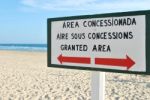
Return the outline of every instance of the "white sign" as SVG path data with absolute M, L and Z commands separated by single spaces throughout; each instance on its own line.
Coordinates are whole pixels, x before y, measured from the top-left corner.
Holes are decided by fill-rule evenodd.
M 80 19 L 70 20 L 52 21 L 51 24 L 51 64 L 68 66 L 85 67 L 93 68 L 110 69 L 141 72 L 146 72 L 146 49 L 145 51 L 146 45 L 145 41 L 146 29 L 146 16 L 144 15 L 138 15 L 134 16 L 113 17 L 99 18 L 94 18 Z

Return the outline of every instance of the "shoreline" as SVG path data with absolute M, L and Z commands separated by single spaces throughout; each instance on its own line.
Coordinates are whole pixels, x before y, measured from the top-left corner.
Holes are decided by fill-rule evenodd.
M 4 51 L 13 52 L 40 52 L 47 53 L 47 50 L 14 50 L 4 49 L 0 49 L 0 51 Z

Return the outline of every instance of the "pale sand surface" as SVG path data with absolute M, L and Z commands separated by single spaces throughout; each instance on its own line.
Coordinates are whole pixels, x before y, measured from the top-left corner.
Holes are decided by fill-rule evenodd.
M 91 73 L 90 71 L 86 71 L 74 70 L 64 69 L 48 68 L 47 65 L 47 56 L 46 52 L 36 52 L 14 51 L 0 51 L 0 100 L 91 100 Z M 110 73 L 106 73 L 106 100 L 150 100 L 150 76 L 132 75 L 126 74 Z

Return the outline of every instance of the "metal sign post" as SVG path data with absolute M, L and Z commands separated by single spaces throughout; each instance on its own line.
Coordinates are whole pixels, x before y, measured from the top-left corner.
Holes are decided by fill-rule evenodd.
M 92 72 L 91 87 L 91 100 L 105 100 L 105 72 Z
M 66 17 L 54 18 L 49 18 L 47 21 L 47 26 L 48 40 L 47 42 L 48 46 L 47 61 L 48 67 L 76 69 L 95 71 L 116 72 L 120 73 L 139 74 L 144 74 L 150 75 L 150 44 L 149 46 L 150 40 L 150 10 L 145 11 L 123 12 L 118 13 L 100 14 L 91 15 L 77 16 Z M 105 100 L 105 72 L 92 72 L 92 100 Z

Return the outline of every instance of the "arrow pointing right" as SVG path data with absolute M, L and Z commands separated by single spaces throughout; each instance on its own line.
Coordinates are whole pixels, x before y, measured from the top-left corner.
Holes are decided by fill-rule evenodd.
M 100 65 L 104 65 L 113 66 L 126 67 L 128 71 L 135 63 L 128 55 L 126 55 L 126 59 L 110 58 L 95 58 L 95 64 Z

